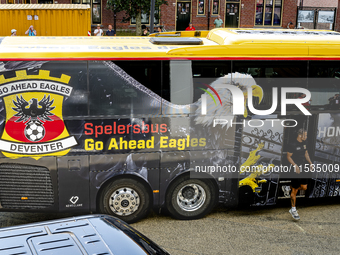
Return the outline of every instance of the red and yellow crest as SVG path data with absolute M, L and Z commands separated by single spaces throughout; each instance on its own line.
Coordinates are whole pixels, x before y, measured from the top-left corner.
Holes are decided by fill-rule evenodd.
M 3 100 L 6 112 L 6 123 L 0 141 L 0 149 L 5 156 L 10 157 L 31 157 L 37 159 L 44 156 L 61 156 L 67 154 L 71 147 L 75 146 L 77 143 L 74 137 L 69 135 L 63 120 L 62 111 L 62 107 L 65 96 L 70 96 L 73 88 L 67 85 L 70 79 L 69 76 L 63 75 L 59 78 L 49 77 L 49 71 L 41 70 L 38 75 L 27 75 L 26 71 L 16 71 L 16 77 L 7 79 L 0 75 L 0 96 Z

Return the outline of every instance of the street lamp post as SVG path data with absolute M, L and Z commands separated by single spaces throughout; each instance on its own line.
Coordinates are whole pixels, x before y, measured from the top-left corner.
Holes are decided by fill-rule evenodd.
M 151 4 L 150 17 L 151 21 L 150 19 L 150 33 L 153 33 L 154 31 L 154 16 L 155 4 L 155 0 L 151 0 Z
M 116 25 L 116 13 L 115 8 L 113 14 L 114 12 L 114 30 L 117 34 Z
M 208 13 L 207 17 L 208 15 L 208 20 L 207 24 L 208 26 L 207 30 L 211 29 L 210 28 L 210 11 L 211 5 L 210 4 L 210 0 L 208 0 Z

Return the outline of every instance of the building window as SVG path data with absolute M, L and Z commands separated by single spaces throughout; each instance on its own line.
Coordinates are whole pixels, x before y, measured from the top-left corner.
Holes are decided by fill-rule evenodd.
M 150 24 L 150 20 L 149 13 L 142 13 L 141 16 L 141 24 Z M 155 24 L 159 24 L 159 19 L 155 17 L 159 17 L 159 12 L 158 8 L 156 8 L 154 14 L 155 12 L 154 23 Z M 131 19 L 131 24 L 136 24 L 136 20 L 133 16 Z
M 91 6 L 91 10 L 92 24 L 100 24 L 101 22 L 102 13 L 101 12 L 101 0 L 72 0 L 72 4 L 87 4 Z
M 53 0 L 38 0 L 38 4 L 53 4 Z
M 92 0 L 92 23 L 95 24 L 100 24 L 101 22 L 101 0 Z
M 282 0 L 275 0 L 273 21 L 273 25 L 280 25 L 281 21 L 281 16 L 282 4 Z
M 281 22 L 282 2 L 282 0 L 257 0 L 256 3 L 256 8 L 255 25 L 274 26 L 279 26 Z
M 213 10 L 212 14 L 217 14 L 215 15 L 219 14 L 219 0 L 213 0 Z
M 197 12 L 198 15 L 204 15 L 205 7 L 205 1 L 203 0 L 198 0 L 197 3 L 198 3 Z

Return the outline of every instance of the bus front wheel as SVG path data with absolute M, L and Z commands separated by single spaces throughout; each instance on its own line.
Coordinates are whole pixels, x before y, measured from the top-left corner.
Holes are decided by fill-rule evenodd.
M 166 197 L 166 207 L 168 211 L 174 218 L 186 220 L 195 219 L 201 218 L 212 210 L 216 203 L 217 196 L 216 191 L 213 184 L 209 179 L 190 179 L 189 176 L 185 176 L 174 181 L 174 183 L 170 184 Z
M 100 198 L 100 204 L 99 208 L 102 213 L 110 214 L 123 220 L 128 223 L 132 223 L 137 221 L 146 216 L 150 209 L 151 203 L 150 197 L 148 192 L 144 185 L 137 181 L 132 179 L 119 179 L 112 182 L 107 186 L 104 189 L 101 193 Z

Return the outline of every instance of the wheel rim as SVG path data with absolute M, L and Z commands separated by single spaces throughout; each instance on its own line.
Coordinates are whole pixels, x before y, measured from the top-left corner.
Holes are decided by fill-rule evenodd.
M 206 199 L 206 195 L 205 191 L 202 186 L 201 186 L 197 184 L 189 184 L 182 187 L 177 194 L 177 203 L 180 208 L 185 211 L 193 211 L 197 210 L 202 207 Z
M 124 187 L 114 191 L 111 195 L 109 199 L 110 209 L 116 214 L 120 216 L 127 216 L 132 214 L 139 208 L 140 202 L 139 194 L 134 190 L 130 188 L 126 187 Z

